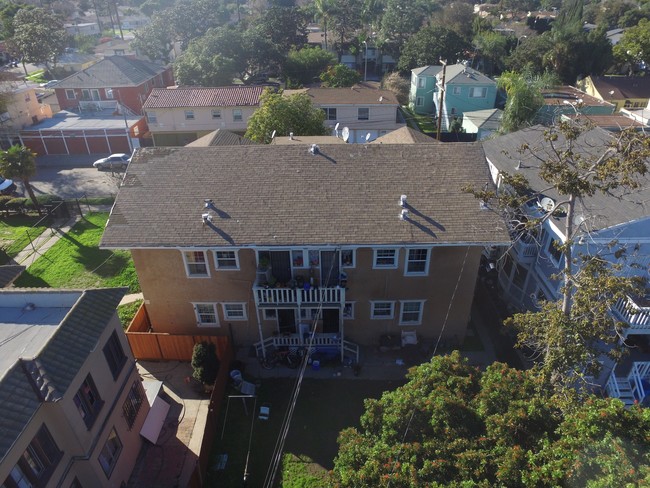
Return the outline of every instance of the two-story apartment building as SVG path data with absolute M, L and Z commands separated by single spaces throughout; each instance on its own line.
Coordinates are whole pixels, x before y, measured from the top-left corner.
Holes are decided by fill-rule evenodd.
M 249 119 L 259 106 L 261 96 L 265 87 L 261 86 L 246 86 L 242 85 L 210 88 L 196 87 L 177 87 L 153 90 L 147 99 L 143 108 L 146 114 L 149 127 L 155 146 L 183 146 L 215 130 L 220 129 L 242 134 L 246 131 Z
M 124 289 L 70 290 L 38 290 L 12 289 L 0 291 L 0 481 L 3 488 L 30 487 L 120 487 L 126 485 L 137 458 L 142 443 L 140 431 L 149 410 L 149 405 L 130 350 L 115 310 L 124 293 Z
M 51 107 L 47 104 L 39 103 L 34 86 L 22 81 L 8 81 L 1 83 L 0 89 L 4 95 L 6 111 L 0 114 L 0 148 L 7 149 L 12 145 L 18 143 L 20 130 L 31 125 L 37 124 L 45 119 L 53 117 Z
M 478 71 L 462 64 L 455 64 L 446 66 L 426 66 L 412 70 L 409 102 L 416 113 L 431 114 L 435 117 L 442 113 L 442 129 L 447 130 L 454 119 L 462 117 L 463 113 L 491 109 L 495 107 L 497 90 L 496 82 Z M 439 110 L 442 103 L 442 111 Z
M 117 103 L 128 108 L 134 113 L 140 115 L 142 111 L 142 106 L 152 90 L 156 88 L 162 88 L 173 85 L 173 76 L 171 67 L 162 66 L 151 62 L 124 56 L 109 56 L 87 68 L 60 81 L 55 87 L 55 91 L 61 110 L 76 111 L 100 110 L 106 108 L 114 109 Z
M 349 88 L 309 88 L 297 90 L 285 90 L 284 95 L 289 96 L 296 93 L 304 93 L 309 96 L 314 106 L 322 109 L 325 113 L 325 124 L 332 129 L 332 135 L 343 136 L 350 143 L 363 143 L 374 140 L 381 136 L 406 125 L 398 102 L 394 94 L 390 91 L 377 89 L 367 85 L 356 85 Z
M 511 229 L 513 242 L 498 261 L 498 282 L 502 297 L 516 309 L 535 310 L 540 300 L 556 300 L 560 298 L 562 282 L 555 278 L 564 267 L 564 255 L 555 245 L 567 242 L 563 213 L 547 216 L 548 211 L 567 198 L 552 189 L 539 177 L 537 156 L 542 157 L 549 149 L 544 140 L 545 126 L 535 126 L 530 128 L 488 140 L 483 143 L 486 157 L 494 182 L 499 183 L 501 173 L 524 175 L 534 191 L 543 192 L 542 196 L 529 202 L 521 209 L 522 215 L 534 218 L 546 217 L 539 229 L 529 231 L 516 228 Z M 595 194 L 576 201 L 574 222 L 577 234 L 573 239 L 572 254 L 576 259 L 581 255 L 596 255 L 621 267 L 617 272 L 627 276 L 639 276 L 646 279 L 650 278 L 650 213 L 647 206 L 650 196 L 650 179 L 641 179 L 641 186 L 633 191 L 611 191 L 612 195 Z M 632 341 L 646 342 L 650 331 L 650 308 L 646 297 L 630 297 L 616 304 L 612 311 L 615 318 L 625 324 L 622 335 Z M 612 373 L 613 381 L 628 384 L 615 395 L 627 401 L 642 401 L 650 389 L 643 393 L 641 382 L 650 380 L 650 364 L 646 355 L 645 360 L 625 365 L 628 369 Z M 615 135 L 601 128 L 597 127 L 582 134 L 571 150 L 592 157 L 602 154 Z M 566 146 L 561 136 L 555 143 L 558 150 L 564 150 Z M 518 151 L 524 144 L 531 148 L 535 155 Z M 627 396 L 621 394 L 625 388 Z
M 615 112 L 624 109 L 642 108 L 647 106 L 650 99 L 650 84 L 646 77 L 632 76 L 588 76 L 582 82 L 584 91 L 590 95 L 600 100 L 611 103 L 615 105 Z
M 377 344 L 381 335 L 415 331 L 424 339 L 435 340 L 440 334 L 448 341 L 461 341 L 465 334 L 483 245 L 508 242 L 509 238 L 503 220 L 460 189 L 468 182 L 484 187 L 490 180 L 480 144 L 433 144 L 320 145 L 262 145 L 141 149 L 132 160 L 103 235 L 101 247 L 130 249 L 144 294 L 146 309 L 153 331 L 176 334 L 231 335 L 238 346 L 285 338 L 301 344 L 309 330 L 314 330 L 320 343 L 343 348 L 345 344 Z

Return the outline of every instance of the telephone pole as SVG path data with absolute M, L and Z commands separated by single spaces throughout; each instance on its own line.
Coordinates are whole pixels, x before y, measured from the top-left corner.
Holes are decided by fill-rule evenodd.
M 441 127 L 442 119 L 443 107 L 445 92 L 445 81 L 446 69 L 447 61 L 441 59 L 440 61 L 442 65 L 442 80 L 439 101 L 439 105 L 437 127 L 437 140 L 440 141 L 441 139 Z

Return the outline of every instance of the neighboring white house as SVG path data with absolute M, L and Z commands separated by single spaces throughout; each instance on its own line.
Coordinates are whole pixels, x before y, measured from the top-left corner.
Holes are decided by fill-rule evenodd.
M 467 112 L 464 113 L 462 126 L 466 133 L 477 133 L 477 140 L 482 140 L 496 133 L 500 127 L 503 114 L 503 111 L 499 109 L 488 109 L 486 110 L 482 110 Z

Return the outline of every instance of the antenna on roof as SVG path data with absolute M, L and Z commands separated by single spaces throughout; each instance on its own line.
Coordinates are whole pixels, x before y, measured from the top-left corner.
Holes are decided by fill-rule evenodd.
M 340 125 L 341 124 L 337 122 L 334 128 L 335 132 L 335 135 L 338 139 L 339 134 L 338 133 L 338 129 Z
M 275 138 L 276 134 L 276 130 L 273 130 L 273 131 L 271 135 L 271 140 L 273 140 Z

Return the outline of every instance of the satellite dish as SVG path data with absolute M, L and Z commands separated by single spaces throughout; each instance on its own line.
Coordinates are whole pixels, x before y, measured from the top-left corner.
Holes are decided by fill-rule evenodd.
M 551 212 L 555 209 L 555 204 L 554 200 L 548 197 L 543 197 L 539 203 L 539 204 L 542 209 L 547 212 Z
M 345 142 L 348 142 L 350 135 L 350 131 L 348 127 L 344 127 L 342 130 L 342 137 Z
M 371 136 L 370 132 L 369 134 L 368 132 L 365 137 L 366 144 L 368 142 Z
M 273 140 L 275 138 L 276 134 L 276 130 L 273 130 L 272 134 L 271 135 L 271 139 Z

